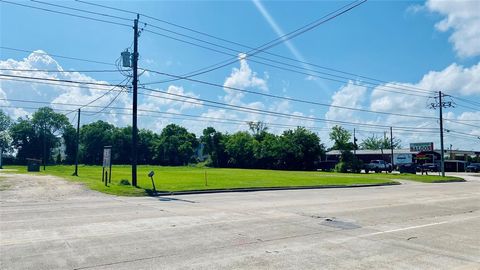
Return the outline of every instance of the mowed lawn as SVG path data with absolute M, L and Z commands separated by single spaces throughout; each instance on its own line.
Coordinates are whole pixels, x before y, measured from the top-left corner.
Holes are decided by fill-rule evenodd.
M 350 186 L 366 184 L 396 184 L 395 179 L 403 179 L 426 182 L 462 180 L 458 178 L 450 177 L 442 178 L 437 175 L 422 176 L 418 175 L 396 174 L 345 174 L 330 172 L 290 171 L 246 169 L 235 169 L 192 167 L 170 167 L 142 165 L 138 167 L 138 188 L 120 184 L 121 179 L 127 179 L 131 184 L 131 167 L 126 165 L 112 166 L 112 180 L 106 187 L 102 181 L 102 166 L 93 166 L 79 165 L 79 177 L 71 176 L 75 166 L 47 166 L 46 170 L 39 173 L 31 173 L 41 175 L 45 174 L 57 176 L 70 180 L 84 183 L 91 189 L 110 194 L 133 196 L 139 196 L 151 194 L 152 184 L 148 174 L 152 169 L 155 173 L 154 180 L 157 191 L 163 191 L 167 192 L 218 189 L 252 188 L 259 187 L 290 187 L 313 186 Z M 6 169 L 15 169 L 19 173 L 28 173 L 25 166 L 6 166 Z

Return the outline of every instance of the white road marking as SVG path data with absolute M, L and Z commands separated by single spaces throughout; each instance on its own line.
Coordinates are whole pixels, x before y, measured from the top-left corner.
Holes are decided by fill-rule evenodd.
M 402 228 L 395 229 L 383 231 L 376 232 L 362 235 L 356 237 L 366 237 L 395 232 L 408 230 L 420 228 L 433 226 L 463 221 L 478 218 L 480 218 L 480 216 L 476 216 L 474 217 L 467 217 L 462 219 L 458 219 L 450 221 L 445 221 L 432 223 L 414 226 Z

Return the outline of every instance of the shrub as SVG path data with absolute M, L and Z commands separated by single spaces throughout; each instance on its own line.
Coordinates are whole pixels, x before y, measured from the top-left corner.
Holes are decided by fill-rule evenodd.
M 340 162 L 335 165 L 335 170 L 336 172 L 345 173 L 347 172 L 347 164 L 344 162 Z
M 131 185 L 129 181 L 130 180 L 125 179 L 121 179 L 123 180 L 120 180 L 119 185 Z

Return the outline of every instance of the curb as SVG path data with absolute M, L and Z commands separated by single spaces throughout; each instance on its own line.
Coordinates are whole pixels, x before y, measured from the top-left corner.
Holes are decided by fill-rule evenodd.
M 164 192 L 157 192 L 148 196 L 154 197 L 170 195 L 190 195 L 199 194 L 220 193 L 243 192 L 271 191 L 288 190 L 320 189 L 341 188 L 349 188 L 372 187 L 387 186 L 398 185 L 402 184 L 398 182 L 390 182 L 392 183 L 372 184 L 344 185 L 337 185 L 315 186 L 303 186 L 281 187 L 269 187 L 261 188 L 263 187 L 243 188 L 221 189 L 197 190 L 182 191 Z

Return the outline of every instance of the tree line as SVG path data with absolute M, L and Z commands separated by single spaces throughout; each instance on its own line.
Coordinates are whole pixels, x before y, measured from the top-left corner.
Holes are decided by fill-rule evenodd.
M 144 129 L 139 129 L 138 144 L 138 164 L 178 166 L 204 161 L 207 166 L 218 167 L 302 170 L 314 170 L 318 162 L 322 160 L 327 150 L 317 134 L 303 127 L 286 130 L 279 136 L 270 132 L 263 122 L 249 122 L 249 130 L 232 133 L 222 133 L 211 127 L 205 128 L 199 138 L 184 127 L 174 124 L 169 124 L 159 133 Z M 54 112 L 51 108 L 45 107 L 39 109 L 29 117 L 23 117 L 13 121 L 0 109 L 0 147 L 11 156 L 10 163 L 25 164 L 27 158 L 44 159 L 50 164 L 71 164 L 75 161 L 76 145 L 76 130 L 69 122 L 65 115 Z M 81 126 L 79 142 L 79 162 L 85 164 L 101 164 L 103 156 L 103 148 L 108 145 L 112 146 L 112 163 L 117 164 L 129 164 L 131 160 L 131 127 L 117 127 L 101 120 Z M 335 143 L 330 149 L 347 150 L 359 149 L 356 143 L 351 143 L 351 133 L 339 126 L 334 126 L 329 137 Z M 389 148 L 389 141 L 372 136 L 363 141 L 361 146 L 367 149 L 379 147 Z M 395 140 L 397 147 L 400 141 Z

